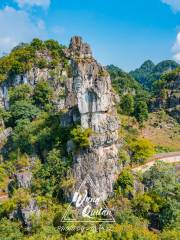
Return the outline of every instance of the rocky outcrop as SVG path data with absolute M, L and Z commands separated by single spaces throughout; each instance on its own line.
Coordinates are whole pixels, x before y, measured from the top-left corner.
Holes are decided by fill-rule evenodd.
M 170 76 L 169 79 L 165 79 L 165 85 L 163 90 L 163 94 L 159 89 L 159 96 L 158 94 L 156 95 L 158 96 L 151 100 L 150 105 L 150 109 L 151 111 L 155 111 L 161 109 L 165 109 L 169 115 L 176 119 L 179 123 L 180 121 L 179 115 L 180 113 L 180 74 L 178 71 L 174 76 Z
M 88 175 L 90 176 L 96 187 L 96 191 L 100 194 L 103 200 L 110 196 L 113 190 L 113 184 L 120 169 L 118 165 L 118 133 L 119 125 L 115 108 L 115 102 L 116 96 L 112 90 L 110 77 L 108 73 L 92 56 L 91 50 L 88 44 L 83 42 L 80 37 L 73 37 L 69 47 L 64 54 L 71 60 L 72 78 L 67 81 L 66 86 L 67 98 L 66 96 L 65 105 L 68 111 L 62 120 L 63 126 L 79 122 L 82 128 L 90 128 L 94 131 L 91 137 L 91 145 L 88 149 L 77 152 L 73 152 L 73 173 L 76 180 L 76 185 L 76 190 L 83 180 Z M 93 197 L 93 190 L 86 186 L 88 192 L 91 197 Z M 70 151 L 71 144 L 68 145 Z
M 0 144 L 1 144 L 10 136 L 12 132 L 12 128 L 7 128 L 3 130 L 0 134 Z
M 33 199 L 31 199 L 26 207 L 20 207 L 22 206 L 17 207 L 17 209 L 12 212 L 9 217 L 11 219 L 16 219 L 20 220 L 23 226 L 26 227 L 27 230 L 31 228 L 32 227 L 31 218 L 34 214 L 37 218 L 40 213 L 39 206 L 38 208 L 37 201 Z
M 0 84 L 0 107 L 7 109 L 9 108 L 9 99 L 8 92 L 11 87 L 15 87 L 21 84 L 28 84 L 33 87 L 37 84 L 37 82 L 41 80 L 48 81 L 50 85 L 53 89 L 53 95 L 54 95 L 53 99 L 54 105 L 58 107 L 56 108 L 59 110 L 64 108 L 64 103 L 65 99 L 64 94 L 65 90 L 64 85 L 64 81 L 66 81 L 67 77 L 67 73 L 66 71 L 60 63 L 58 66 L 53 69 L 45 68 L 41 69 L 37 67 L 33 67 L 32 69 L 25 73 L 20 75 L 15 75 L 8 78 L 7 80 Z
M 27 188 L 27 189 L 31 187 L 32 173 L 30 172 L 21 172 L 23 173 L 18 173 L 14 174 L 15 181 L 16 181 L 18 189 L 19 188 Z

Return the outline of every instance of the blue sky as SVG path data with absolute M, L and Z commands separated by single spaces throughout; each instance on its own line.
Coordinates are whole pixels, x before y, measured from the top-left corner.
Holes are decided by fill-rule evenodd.
M 174 59 L 180 62 L 180 0 L 86 0 L 0 0 L 0 53 L 7 52 L 14 46 L 20 42 L 29 42 L 32 38 L 37 37 L 44 39 L 52 38 L 58 40 L 60 43 L 68 45 L 71 36 L 76 35 L 81 35 L 92 47 L 95 56 L 103 65 L 114 64 L 127 71 L 135 68 L 142 64 L 145 60 L 150 59 L 156 63 L 165 59 Z

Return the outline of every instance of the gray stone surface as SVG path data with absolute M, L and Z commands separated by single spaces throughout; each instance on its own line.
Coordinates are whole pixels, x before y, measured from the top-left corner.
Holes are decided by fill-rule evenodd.
M 92 53 L 88 44 L 83 42 L 80 37 L 73 37 L 69 47 L 66 51 L 67 57 L 71 60 L 72 70 L 72 79 L 69 79 L 66 85 L 67 90 L 66 105 L 68 111 L 65 115 L 65 121 L 62 122 L 66 125 L 76 123 L 76 119 L 80 120 L 81 127 L 86 128 L 92 128 L 93 132 L 92 136 L 90 137 L 91 145 L 87 150 L 73 153 L 73 172 L 76 182 L 75 190 L 77 190 L 82 181 L 89 175 L 93 181 L 96 187 L 96 190 L 104 201 L 107 197 L 111 195 L 113 191 L 113 185 L 117 175 L 120 170 L 120 166 L 118 164 L 118 134 L 119 124 L 115 107 L 115 101 L 117 98 L 112 90 L 110 77 L 107 71 L 92 57 Z M 90 186 L 86 186 L 88 192 L 93 198 L 93 190 Z M 72 150 L 72 143 L 68 141 L 68 150 Z M 73 108 L 79 117 L 73 117 L 74 113 Z
M 32 173 L 27 171 L 26 172 L 18 173 L 14 174 L 15 180 L 17 184 L 17 187 L 20 188 L 29 188 L 31 187 Z

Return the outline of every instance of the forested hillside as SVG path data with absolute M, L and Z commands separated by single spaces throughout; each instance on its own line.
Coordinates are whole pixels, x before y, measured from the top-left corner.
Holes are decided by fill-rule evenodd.
M 150 60 L 147 60 L 137 69 L 129 73 L 132 77 L 140 83 L 146 88 L 148 89 L 152 89 L 152 85 L 154 81 L 159 80 L 162 74 L 169 72 L 179 67 L 179 64 L 174 61 L 170 60 L 166 60 L 161 62 L 156 65 Z

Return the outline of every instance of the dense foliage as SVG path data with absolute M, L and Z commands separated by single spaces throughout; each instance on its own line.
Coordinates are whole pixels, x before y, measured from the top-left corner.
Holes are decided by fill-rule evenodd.
M 120 113 L 130 116 L 135 116 L 140 125 L 143 125 L 143 123 L 148 117 L 148 106 L 149 96 L 148 92 L 144 90 L 142 86 L 128 74 L 124 72 L 120 69 L 119 68 L 114 66 L 114 65 L 107 66 L 107 68 L 111 76 L 112 84 L 115 90 L 120 97 L 120 102 L 119 109 L 118 109 Z
M 31 43 L 29 44 L 21 44 L 13 49 L 11 53 L 8 55 L 1 58 L 0 59 L 0 81 L 3 81 L 9 78 L 13 75 L 20 74 L 22 74 L 32 69 L 33 67 L 46 68 L 46 67 L 51 68 L 57 66 L 60 62 L 65 66 L 67 65 L 67 61 L 65 57 L 64 58 L 63 50 L 65 47 L 61 45 L 56 41 L 52 40 L 42 41 L 38 39 L 33 39 Z M 47 58 L 48 54 L 50 57 L 50 59 Z
M 167 72 L 175 69 L 180 66 L 174 61 L 170 60 L 163 61 L 156 65 L 153 62 L 149 60 L 147 61 L 145 61 L 141 66 L 141 67 L 135 70 L 130 72 L 129 74 L 146 88 L 151 90 L 153 82 L 160 79 L 161 75 Z

